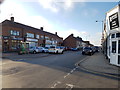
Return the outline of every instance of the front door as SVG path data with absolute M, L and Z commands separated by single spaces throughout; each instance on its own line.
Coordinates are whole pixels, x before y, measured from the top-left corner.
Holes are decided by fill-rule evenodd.
M 118 65 L 120 65 L 120 40 L 118 40 Z
M 117 40 L 112 40 L 111 45 L 112 46 L 111 50 L 111 54 L 110 57 L 111 55 L 110 59 L 110 63 L 113 64 L 118 64 L 116 63 L 117 57 Z

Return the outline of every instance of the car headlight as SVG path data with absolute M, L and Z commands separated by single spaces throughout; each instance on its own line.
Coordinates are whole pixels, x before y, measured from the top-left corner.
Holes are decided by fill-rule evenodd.
M 92 52 L 92 50 L 89 51 Z

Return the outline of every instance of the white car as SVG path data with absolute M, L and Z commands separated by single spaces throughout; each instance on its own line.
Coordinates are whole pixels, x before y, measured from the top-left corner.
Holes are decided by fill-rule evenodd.
M 63 48 L 56 46 L 50 46 L 49 51 L 49 53 L 61 53 L 62 54 L 64 52 Z
M 38 53 L 40 52 L 40 51 L 39 47 L 35 47 L 37 46 L 33 47 L 30 47 L 29 49 L 29 53 L 35 53 L 33 54 Z
M 49 48 L 47 47 L 39 47 L 40 51 L 40 52 L 47 53 Z

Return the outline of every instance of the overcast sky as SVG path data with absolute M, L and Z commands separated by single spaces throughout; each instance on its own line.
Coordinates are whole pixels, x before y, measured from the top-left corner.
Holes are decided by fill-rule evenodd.
M 101 36 L 102 28 L 102 22 L 97 23 L 95 22 L 96 20 L 101 21 L 105 19 L 105 13 L 117 5 L 117 2 L 85 2 L 85 0 L 81 0 L 83 1 L 81 3 L 80 0 L 57 0 L 5 0 L 1 6 L 0 21 L 1 22 L 5 20 L 6 19 L 10 19 L 11 15 L 15 17 L 15 22 L 23 23 L 24 24 L 38 28 L 43 27 L 44 27 L 44 30 L 53 33 L 58 32 L 58 35 L 61 37 L 65 38 L 72 33 L 75 35 L 73 36 L 79 36 L 83 38 L 83 40 L 89 40 L 92 44 L 96 45 L 100 45 Z M 63 2 L 60 2 L 61 1 Z

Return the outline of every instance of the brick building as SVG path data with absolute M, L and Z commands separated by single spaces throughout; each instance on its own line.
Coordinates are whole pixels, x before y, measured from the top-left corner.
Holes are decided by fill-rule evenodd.
M 64 46 L 71 48 L 81 48 L 82 46 L 82 38 L 78 37 L 74 37 L 74 35 L 72 34 L 68 36 L 63 42 Z
M 36 46 L 48 46 L 53 45 L 60 46 L 63 42 L 63 38 L 62 38 L 57 35 L 57 31 L 55 34 L 47 32 L 43 30 L 43 27 L 42 27 L 39 29 L 26 25 L 16 22 L 14 22 L 14 17 L 11 17 L 11 20 L 6 20 L 2 22 L 2 37 L 1 35 L 2 41 L 2 50 L 5 51 L 17 51 L 17 47 L 22 43 L 25 43 L 29 46 L 27 47 Z

